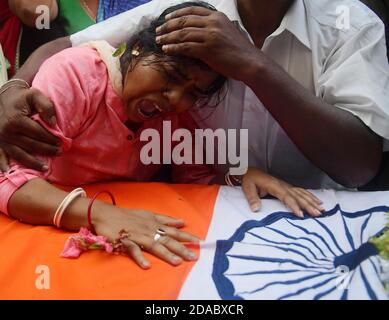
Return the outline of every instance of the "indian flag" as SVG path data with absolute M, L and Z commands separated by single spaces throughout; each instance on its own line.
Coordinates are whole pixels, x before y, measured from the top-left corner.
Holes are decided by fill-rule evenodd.
M 115 196 L 120 207 L 139 208 L 186 219 L 185 230 L 200 236 L 203 240 L 197 249 L 200 256 L 198 262 L 186 262 L 176 268 L 152 256 L 148 256 L 153 266 L 149 271 L 141 270 L 129 257 L 96 251 L 87 252 L 75 261 L 59 257 L 69 233 L 49 227 L 27 225 L 0 215 L 0 299 L 195 299 L 387 299 L 387 294 L 381 280 L 383 262 L 369 240 L 383 232 L 387 222 L 385 213 L 389 211 L 389 192 L 364 193 L 358 192 L 313 191 L 324 203 L 326 211 L 322 217 L 301 219 L 294 217 L 286 207 L 277 200 L 269 199 L 263 200 L 261 211 L 255 214 L 251 212 L 240 188 L 186 185 L 113 183 L 86 187 L 90 196 L 101 189 L 109 189 Z M 47 273 L 46 283 L 42 286 L 39 282 L 43 271 Z

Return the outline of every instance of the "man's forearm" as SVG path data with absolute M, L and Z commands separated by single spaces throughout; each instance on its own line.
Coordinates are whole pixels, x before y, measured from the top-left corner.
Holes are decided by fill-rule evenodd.
M 60 51 L 65 49 L 71 47 L 70 37 L 63 37 L 45 44 L 32 53 L 31 55 L 15 75 L 15 78 L 23 79 L 24 80 L 31 84 L 33 79 L 44 61 Z
M 304 155 L 336 181 L 341 184 L 348 187 L 357 187 L 370 181 L 378 171 L 382 156 L 382 139 L 374 133 L 360 120 L 349 112 L 340 109 L 326 103 L 309 92 L 281 68 L 259 51 L 258 56 L 253 58 L 249 64 L 248 72 L 244 77 L 244 81 L 254 92 Z
M 38 6 L 42 6 L 49 7 L 50 21 L 53 21 L 58 15 L 58 5 L 56 0 L 8 0 L 9 7 L 12 12 L 26 25 L 30 27 L 34 28 L 36 24 L 36 20 L 39 16 L 41 14 L 39 10 L 36 10 Z

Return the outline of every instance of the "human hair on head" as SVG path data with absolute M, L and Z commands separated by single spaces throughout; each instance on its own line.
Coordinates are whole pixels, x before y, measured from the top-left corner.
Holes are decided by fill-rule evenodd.
M 162 51 L 162 45 L 156 43 L 156 29 L 165 23 L 165 17 L 169 14 L 177 10 L 189 7 L 201 7 L 217 11 L 213 6 L 203 1 L 188 1 L 168 8 L 157 18 L 151 22 L 149 26 L 130 38 L 126 45 L 126 50 L 120 59 L 122 74 L 124 79 L 127 73 L 133 69 L 139 63 L 153 67 L 162 73 L 167 82 L 173 83 L 181 79 L 187 80 L 187 68 L 194 65 L 207 70 L 211 70 L 208 65 L 200 60 L 191 58 L 181 55 L 168 55 Z M 202 96 L 196 104 L 197 107 L 205 107 L 203 106 L 215 107 L 220 103 L 223 98 L 222 92 L 227 80 L 227 78 L 219 74 L 211 86 L 204 91 Z M 146 58 L 151 56 L 155 57 L 150 61 L 145 61 Z M 171 70 L 173 70 L 174 76 L 172 76 Z M 132 52 L 136 50 L 136 55 Z

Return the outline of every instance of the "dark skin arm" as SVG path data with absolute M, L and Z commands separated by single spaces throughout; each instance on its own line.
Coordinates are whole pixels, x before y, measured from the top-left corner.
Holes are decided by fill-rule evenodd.
M 59 140 L 34 121 L 30 119 L 30 115 L 36 112 L 49 124 L 54 125 L 56 120 L 55 117 L 54 107 L 51 101 L 44 95 L 36 89 L 27 89 L 15 86 L 0 95 L 0 170 L 7 170 L 8 167 L 6 154 L 17 161 L 26 166 L 38 170 L 46 170 L 45 164 L 30 154 L 38 154 L 50 156 L 57 155 L 60 151 Z M 70 41 L 68 37 L 63 37 L 48 43 L 44 45 L 35 51 L 17 73 L 14 78 L 22 79 L 31 84 L 32 81 L 39 68 L 44 61 L 56 53 L 71 46 Z
M 48 7 L 50 16 L 50 22 L 57 18 L 58 14 L 58 5 L 56 0 L 8 0 L 8 4 L 11 11 L 26 25 L 30 27 L 35 27 L 36 23 L 36 19 L 38 18 L 41 13 L 37 13 L 36 10 L 37 6 L 44 5 Z
M 182 54 L 202 60 L 216 71 L 224 75 L 243 82 L 251 88 L 305 156 L 337 182 L 347 187 L 354 188 L 362 185 L 370 181 L 378 171 L 382 156 L 382 139 L 374 133 L 357 118 L 350 113 L 335 107 L 316 97 L 302 86 L 246 38 L 223 13 L 211 11 L 203 8 L 196 7 L 179 10 L 169 16 L 166 23 L 156 31 L 161 36 L 156 40 L 163 45 L 163 50 L 169 54 Z

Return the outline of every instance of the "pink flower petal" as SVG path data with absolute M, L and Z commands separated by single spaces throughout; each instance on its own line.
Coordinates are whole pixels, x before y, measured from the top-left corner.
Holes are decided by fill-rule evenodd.
M 71 258 L 78 258 L 83 251 L 101 249 L 99 250 L 104 250 L 109 253 L 113 253 L 113 246 L 108 242 L 106 237 L 101 236 L 97 236 L 92 233 L 86 228 L 81 228 L 78 234 L 72 236 L 68 238 L 66 242 L 63 250 L 60 257 Z

